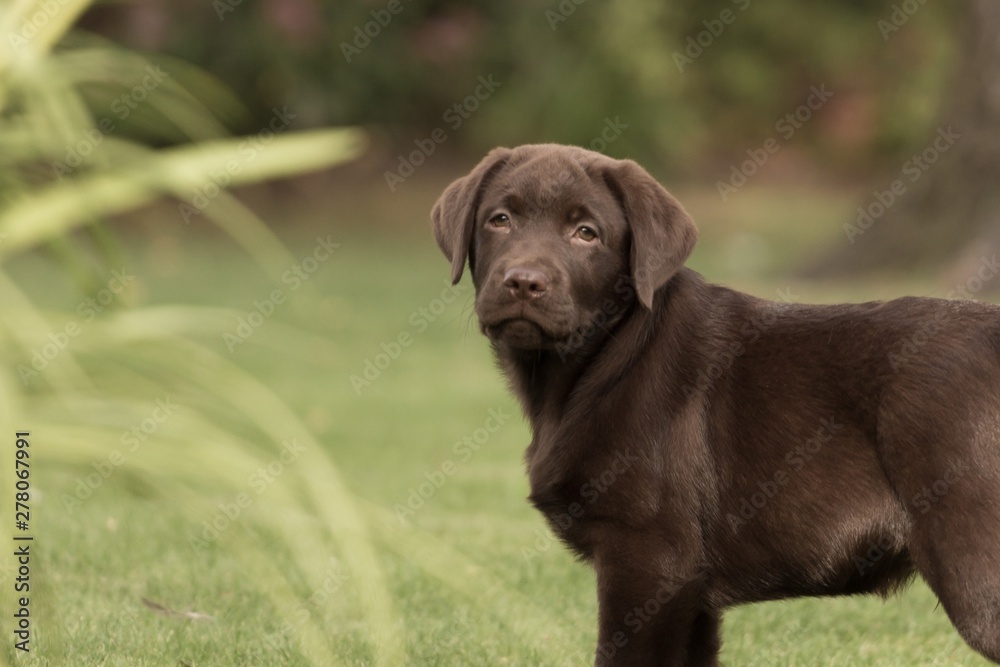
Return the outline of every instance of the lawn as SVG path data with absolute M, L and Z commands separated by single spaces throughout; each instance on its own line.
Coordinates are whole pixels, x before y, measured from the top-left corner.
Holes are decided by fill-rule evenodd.
M 78 307 L 86 299 L 47 255 L 18 259 L 11 272 L 36 302 L 45 306 L 53 332 L 73 318 L 83 330 L 37 382 L 54 381 L 75 364 L 90 377 L 96 397 L 115 391 L 114 408 L 81 390 L 69 403 L 36 388 L 7 410 L 5 422 L 33 432 L 32 652 L 15 657 L 20 665 L 590 665 L 597 633 L 593 575 L 555 543 L 529 504 L 521 456 L 530 436 L 477 330 L 468 276 L 455 291 L 428 230 L 426 194 L 392 224 L 331 206 L 282 218 L 279 232 L 296 259 L 288 276 L 269 277 L 229 242 L 205 230 L 186 228 L 158 209 L 138 228 L 122 227 L 124 273 L 135 277 L 92 324 Z M 733 666 L 871 667 L 988 664 L 966 648 L 925 586 L 919 583 L 890 601 L 866 598 L 789 601 L 735 609 L 725 616 L 723 663 Z M 681 195 L 702 223 L 703 241 L 691 263 L 709 276 L 769 297 L 789 287 L 800 300 L 868 299 L 940 289 L 930 278 L 871 284 L 801 284 L 787 273 L 793 259 L 845 240 L 837 223 L 852 207 L 849 197 L 747 190 L 740 206 L 714 207 L 712 190 Z M 175 360 L 165 371 L 147 358 L 159 352 L 127 314 L 135 308 L 159 309 L 152 326 L 179 329 L 169 348 Z M 127 346 L 101 347 L 101 337 L 127 335 Z M 9 592 L 13 570 L 8 556 L 3 586 Z M 806 210 L 823 213 L 803 222 Z

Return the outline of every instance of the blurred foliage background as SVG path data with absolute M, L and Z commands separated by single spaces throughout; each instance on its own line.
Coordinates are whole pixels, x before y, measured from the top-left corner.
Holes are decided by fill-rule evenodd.
M 689 0 L 600 3 L 577 0 L 497 3 L 393 0 L 337 3 L 314 0 L 232 0 L 161 2 L 152 1 L 95 7 L 82 24 L 123 44 L 192 62 L 227 83 L 246 110 L 242 115 L 219 112 L 237 132 L 262 126 L 277 107 L 295 109 L 299 126 L 364 125 L 373 146 L 354 174 L 391 180 L 388 172 L 408 172 L 408 156 L 423 145 L 425 171 L 453 174 L 493 146 L 546 141 L 576 144 L 637 160 L 672 183 L 710 183 L 720 190 L 748 156 L 774 137 L 781 149 L 752 171 L 754 180 L 779 186 L 855 189 L 863 198 L 892 183 L 907 159 L 924 151 L 938 130 L 957 123 L 966 138 L 906 200 L 891 208 L 861 246 L 808 255 L 800 271 L 822 276 L 853 272 L 963 266 L 997 243 L 1000 201 L 990 194 L 1000 173 L 996 139 L 1000 116 L 990 96 L 1000 65 L 994 42 L 1000 23 L 994 4 L 981 0 L 955 4 L 864 0 L 802 4 L 784 0 Z M 801 111 L 815 89 L 831 93 L 816 109 Z M 858 212 L 843 223 L 857 223 Z
M 590 145 L 608 118 L 620 117 L 630 130 L 607 151 L 677 175 L 702 176 L 771 133 L 775 121 L 802 104 L 811 85 L 825 85 L 836 93 L 818 121 L 804 128 L 788 160 L 796 167 L 804 163 L 845 178 L 870 177 L 881 164 L 922 141 L 940 113 L 954 67 L 957 29 L 962 11 L 958 4 L 926 3 L 899 30 L 886 31 L 877 25 L 892 16 L 891 4 L 877 0 L 801 4 L 789 0 L 627 1 L 611 3 L 558 0 L 547 2 L 321 2 L 317 0 L 219 0 L 213 3 L 186 0 L 108 5 L 93 10 L 83 24 L 132 47 L 170 54 L 201 66 L 227 83 L 250 111 L 242 126 L 246 130 L 266 120 L 275 105 L 302 109 L 304 125 L 363 124 L 370 128 L 390 153 L 444 125 L 442 114 L 472 93 L 480 76 L 492 75 L 501 85 L 470 127 L 448 138 L 447 151 L 474 157 L 496 145 L 546 141 Z

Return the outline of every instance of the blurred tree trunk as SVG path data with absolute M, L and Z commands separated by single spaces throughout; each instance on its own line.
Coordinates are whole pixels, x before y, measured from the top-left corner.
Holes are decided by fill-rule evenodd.
M 829 275 L 887 269 L 905 269 L 931 265 L 948 267 L 953 274 L 961 276 L 1000 249 L 1000 3 L 995 0 L 970 0 L 959 34 L 959 55 L 950 98 L 943 106 L 942 122 L 925 144 L 895 173 L 880 181 L 861 201 L 843 227 L 848 241 L 805 270 L 808 275 Z M 947 136 L 958 137 L 942 152 Z M 895 181 L 897 194 L 890 189 Z

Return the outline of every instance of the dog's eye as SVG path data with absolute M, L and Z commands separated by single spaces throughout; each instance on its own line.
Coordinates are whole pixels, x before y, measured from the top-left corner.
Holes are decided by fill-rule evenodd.
M 511 221 L 507 214 L 502 213 L 498 213 L 489 218 L 488 223 L 491 227 L 498 228 L 506 228 L 510 227 Z
M 598 234 L 593 228 L 586 226 L 582 226 L 577 228 L 574 234 L 575 236 L 583 241 L 588 242 L 594 241 L 598 238 Z

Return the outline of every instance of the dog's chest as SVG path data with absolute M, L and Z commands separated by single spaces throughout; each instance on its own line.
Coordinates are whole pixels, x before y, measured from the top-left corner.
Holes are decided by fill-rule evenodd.
M 583 442 L 543 442 L 537 437 L 528 453 L 528 468 L 531 491 L 529 499 L 546 518 L 554 534 L 585 559 L 591 555 L 595 524 L 613 523 L 634 524 L 643 521 L 656 512 L 655 503 L 651 497 L 647 462 L 634 451 L 626 447 L 604 447 L 595 454 L 595 448 L 583 446 Z

